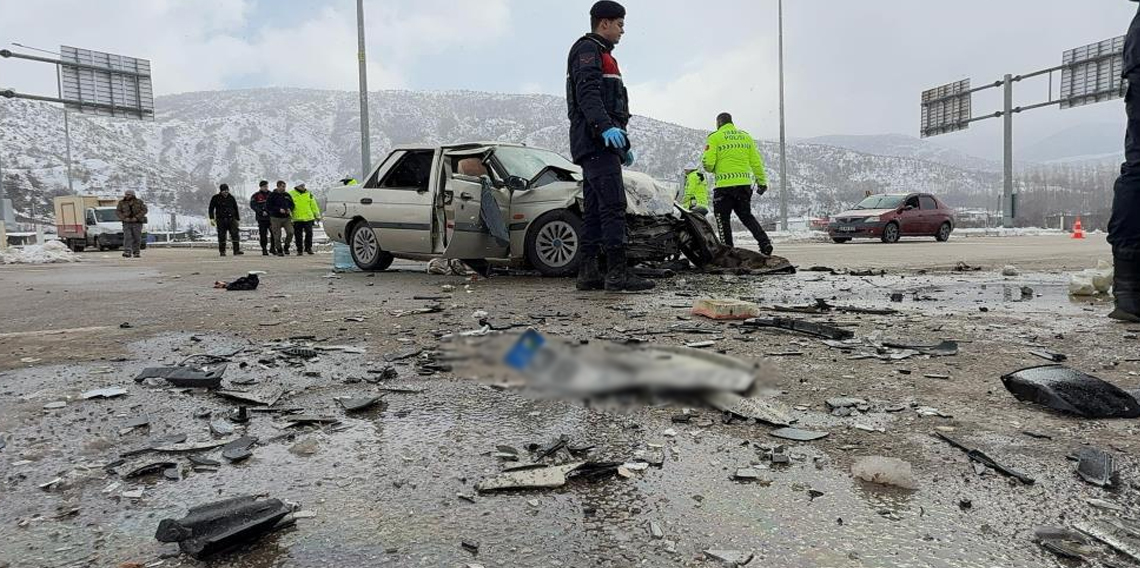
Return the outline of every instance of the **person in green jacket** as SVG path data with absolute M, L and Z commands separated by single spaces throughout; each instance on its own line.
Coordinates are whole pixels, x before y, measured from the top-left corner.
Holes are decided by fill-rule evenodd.
M 705 171 L 714 175 L 715 185 L 713 200 L 713 210 L 725 245 L 733 247 L 731 216 L 733 211 L 758 242 L 761 254 L 771 255 L 773 250 L 771 241 L 751 210 L 751 195 L 754 184 L 758 195 L 763 195 L 767 190 L 767 180 L 763 159 L 752 136 L 734 126 L 732 116 L 728 113 L 717 115 L 717 131 L 710 135 L 702 160 Z
M 681 205 L 691 210 L 697 207 L 702 207 L 707 211 L 709 203 L 707 182 L 704 173 L 696 169 L 690 169 L 686 176 L 686 183 Z
M 289 194 L 293 201 L 294 207 L 292 215 L 296 246 L 298 257 L 305 253 L 313 255 L 312 247 L 313 227 L 315 223 L 320 221 L 320 211 L 316 200 L 303 183 L 299 183 Z

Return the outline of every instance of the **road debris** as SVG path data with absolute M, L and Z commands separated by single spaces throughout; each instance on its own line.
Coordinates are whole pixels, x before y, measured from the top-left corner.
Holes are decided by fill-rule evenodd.
M 1033 355 L 1054 363 L 1061 363 L 1066 361 L 1068 357 L 1063 354 L 1055 353 L 1044 350 L 1030 350 L 1029 354 Z
M 80 395 L 82 399 L 87 400 L 97 398 L 110 399 L 126 395 L 128 393 L 127 389 L 120 387 L 107 387 L 104 388 L 87 391 Z
M 1042 526 L 1034 529 L 1034 537 L 1040 545 L 1050 552 L 1063 558 L 1079 560 L 1083 560 L 1095 554 L 1096 550 L 1090 546 L 1090 540 L 1082 534 L 1067 528 Z
M 1075 454 L 1078 460 L 1077 474 L 1088 483 L 1101 487 L 1112 487 L 1118 484 L 1119 478 L 1119 473 L 1116 468 L 1114 456 L 1100 449 L 1089 447 L 1082 447 Z
M 852 331 L 825 324 L 786 318 L 774 318 L 770 319 L 758 318 L 745 320 L 744 325 L 749 327 L 766 328 L 774 328 L 837 341 L 849 339 L 855 335 Z
M 980 450 L 965 445 L 957 441 L 940 431 L 935 431 L 936 435 L 954 447 L 966 452 L 969 459 L 983 466 L 993 469 L 1002 474 L 1016 479 L 1024 484 L 1034 484 L 1035 480 L 1027 475 L 997 462 Z
M 202 559 L 245 543 L 251 542 L 274 530 L 292 509 L 279 500 L 275 499 L 258 500 L 254 495 L 226 500 L 191 508 L 186 516 L 181 519 L 165 519 L 160 521 L 155 537 L 159 542 L 178 543 L 181 550 L 197 559 Z
M 710 549 L 703 551 L 706 556 L 711 559 L 717 560 L 729 566 L 735 567 L 739 567 L 749 563 L 753 558 L 755 554 L 751 551 L 728 550 L 720 549 Z
M 921 354 L 936 357 L 956 356 L 959 352 L 959 343 L 947 340 L 934 345 L 913 344 L 909 344 L 897 342 L 882 342 L 884 347 L 896 349 L 903 349 L 916 351 Z
M 787 411 L 782 405 L 760 397 L 754 397 L 746 398 L 735 393 L 722 391 L 705 394 L 705 401 L 715 408 L 743 418 L 752 419 L 776 426 L 787 426 L 793 422 Z
M 788 427 L 771 431 L 767 434 L 771 436 L 782 439 L 805 442 L 821 439 L 828 436 L 829 432 L 803 430 L 795 428 Z
M 1109 383 L 1080 371 L 1057 365 L 1045 365 L 1020 370 L 1001 377 L 1003 384 L 1018 400 L 1040 404 L 1058 411 L 1088 418 L 1140 418 L 1140 403 L 1130 394 Z
M 851 472 L 854 477 L 871 483 L 894 486 L 910 490 L 917 490 L 917 482 L 914 477 L 911 464 L 899 459 L 880 456 L 869 456 L 858 459 L 852 466 Z
M 258 442 L 257 438 L 246 436 L 228 443 L 223 447 L 222 456 L 230 462 L 235 463 L 245 460 L 252 456 L 252 448 Z
M 284 393 L 284 389 L 270 389 L 259 392 L 253 392 L 230 390 L 224 390 L 214 391 L 214 394 L 229 399 L 255 406 L 263 406 L 270 407 L 276 404 Z
M 715 320 L 744 320 L 757 317 L 760 311 L 756 304 L 740 300 L 728 299 L 697 299 L 693 304 L 691 314 Z
M 482 480 L 476 486 L 476 491 L 485 492 L 502 490 L 519 489 L 553 488 L 563 486 L 567 481 L 567 475 L 585 464 L 585 462 L 577 462 L 558 466 L 544 466 L 538 465 L 506 471 L 494 477 Z
M 374 396 L 370 397 L 343 397 L 334 399 L 347 412 L 358 412 L 370 409 L 382 400 L 382 396 Z
M 1130 557 L 1133 561 L 1140 562 L 1140 524 L 1119 519 L 1108 519 L 1097 521 L 1077 523 L 1073 526 L 1081 532 L 1093 538 Z
M 191 367 L 178 366 L 146 368 L 135 377 L 135 382 L 140 383 L 149 379 L 163 379 L 173 386 L 180 388 L 194 388 L 215 389 L 221 386 L 222 377 L 226 369 L 226 363 L 212 369 L 203 369 Z

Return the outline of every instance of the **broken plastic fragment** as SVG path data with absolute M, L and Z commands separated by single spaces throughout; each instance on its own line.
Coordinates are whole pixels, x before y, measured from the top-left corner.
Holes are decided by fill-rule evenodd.
M 191 508 L 186 516 L 181 519 L 165 519 L 160 522 L 155 537 L 160 542 L 177 542 L 182 551 L 196 558 L 201 559 L 244 543 L 252 541 L 273 530 L 282 519 L 290 512 L 290 508 L 279 500 L 271 499 L 260 501 L 254 496 L 246 496 Z
M 1102 487 L 1111 487 L 1117 484 L 1118 478 L 1115 463 L 1115 459 L 1111 454 L 1095 448 L 1085 447 L 1076 452 L 1079 459 L 1077 474 L 1087 482 Z
M 744 325 L 750 327 L 771 327 L 832 340 L 840 341 L 852 338 L 855 335 L 852 331 L 825 324 L 817 323 L 804 320 L 798 320 L 786 318 L 776 318 L 770 319 L 755 318 L 744 321 Z
M 814 441 L 828 436 L 829 432 L 803 430 L 789 427 L 770 431 L 768 434 L 773 437 L 795 441 Z
M 246 436 L 233 441 L 227 444 L 223 448 L 222 456 L 226 459 L 232 462 L 240 462 L 252 456 L 251 448 L 257 443 L 257 438 Z
M 745 418 L 750 418 L 776 426 L 787 426 L 793 422 L 787 411 L 780 404 L 758 397 L 746 398 L 731 392 L 714 392 L 706 395 L 704 400 L 714 407 L 722 411 Z
M 1012 469 L 997 462 L 980 450 L 965 445 L 951 438 L 942 432 L 935 432 L 939 437 L 951 445 L 967 453 L 967 457 L 978 464 L 995 470 L 1004 475 L 1015 478 L 1025 484 L 1032 484 L 1036 481 L 1027 475 L 1016 470 Z
M 128 392 L 125 388 L 119 387 L 109 387 L 105 388 L 87 391 L 81 394 L 81 398 L 85 399 L 102 398 L 108 399 L 126 395 Z
M 211 389 L 220 387 L 226 365 L 222 364 L 214 369 L 204 370 L 192 367 L 175 366 L 165 367 L 146 368 L 135 377 L 135 382 L 142 382 L 147 379 L 157 378 L 165 380 L 173 386 L 181 388 L 204 388 Z
M 374 406 L 381 401 L 382 397 L 378 396 L 369 397 L 337 398 L 336 400 L 346 412 L 356 412 L 366 410 Z
M 1003 384 L 1018 400 L 1040 404 L 1062 412 L 1066 412 L 1087 418 L 1140 418 L 1140 404 L 1133 396 L 1113 385 L 1091 375 L 1059 365 L 1047 365 L 1023 369 L 1001 377 Z

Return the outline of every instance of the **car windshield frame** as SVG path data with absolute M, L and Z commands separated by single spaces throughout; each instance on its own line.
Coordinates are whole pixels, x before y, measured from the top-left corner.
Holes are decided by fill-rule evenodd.
M 544 168 L 552 166 L 574 172 L 578 171 L 576 166 L 560 154 L 552 151 L 538 148 L 513 146 L 499 146 L 494 149 L 494 156 L 507 175 L 519 176 L 529 181 L 534 179 Z
M 908 196 L 899 194 L 881 194 L 867 197 L 856 205 L 852 210 L 875 210 L 896 209 L 901 206 Z
M 94 211 L 95 218 L 97 223 L 110 223 L 119 222 L 116 208 L 96 208 Z

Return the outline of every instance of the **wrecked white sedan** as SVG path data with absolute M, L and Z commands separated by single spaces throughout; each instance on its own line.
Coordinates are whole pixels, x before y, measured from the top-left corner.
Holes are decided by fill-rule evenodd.
M 581 169 L 555 152 L 523 145 L 489 142 L 435 146 L 400 146 L 393 150 L 360 186 L 341 187 L 329 190 L 323 226 L 330 239 L 349 245 L 354 262 L 365 271 L 386 270 L 395 258 L 418 260 L 445 258 L 474 263 L 496 260 L 533 267 L 545 275 L 562 276 L 576 273 L 580 261 L 583 197 Z M 682 245 L 678 236 L 683 213 L 674 208 L 673 192 L 643 173 L 625 171 L 624 178 L 627 195 L 628 259 L 639 262 L 663 260 L 678 253 Z

